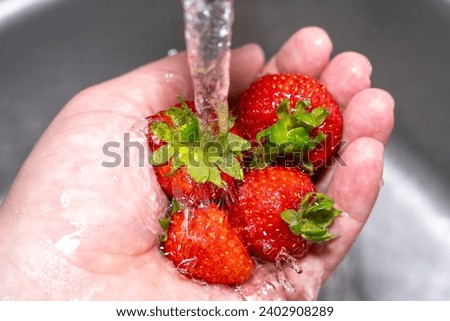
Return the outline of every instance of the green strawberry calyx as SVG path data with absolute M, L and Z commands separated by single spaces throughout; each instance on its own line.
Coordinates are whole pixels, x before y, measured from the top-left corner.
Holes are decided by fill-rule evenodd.
M 342 212 L 334 207 L 334 201 L 328 196 L 324 194 L 315 192 L 310 192 L 302 200 L 298 210 L 285 210 L 280 214 L 283 221 L 285 221 L 289 226 L 290 230 L 293 234 L 314 242 L 322 242 L 330 240 L 336 237 L 338 235 L 332 234 L 327 230 L 334 220 Z
M 180 205 L 176 199 L 173 199 L 169 206 L 166 216 L 163 217 L 159 219 L 159 224 L 162 230 L 162 233 L 163 234 L 159 235 L 158 239 L 160 243 L 164 243 L 167 239 L 168 238 L 168 234 L 167 234 L 170 224 L 171 220 L 171 216 L 177 212 L 181 209 Z
M 202 183 L 210 182 L 222 188 L 223 184 L 220 173 L 224 173 L 236 179 L 243 180 L 243 171 L 240 161 L 243 151 L 250 149 L 250 143 L 246 140 L 228 131 L 215 137 L 204 135 L 200 129 L 198 116 L 193 113 L 182 98 L 179 98 L 181 102 L 181 107 L 171 107 L 165 112 L 172 122 L 169 124 L 163 120 L 154 122 L 150 126 L 153 134 L 161 140 L 166 143 L 152 153 L 150 158 L 150 162 L 153 166 L 157 166 L 167 163 L 171 159 L 171 170 L 168 175 L 172 174 L 185 165 L 188 173 L 196 183 Z M 229 123 L 229 129 L 234 125 L 232 119 Z
M 319 127 L 330 114 L 324 107 L 317 107 L 311 110 L 310 100 L 300 100 L 293 109 L 291 108 L 289 100 L 285 98 L 277 108 L 276 113 L 278 118 L 277 122 L 257 134 L 256 139 L 260 146 L 260 150 L 256 152 L 258 160 L 262 161 L 267 164 L 272 162 L 279 156 L 289 156 L 302 159 L 304 154 L 310 150 L 318 146 L 326 137 L 324 133 L 320 131 L 312 138 L 312 130 Z M 303 165 L 307 170 L 312 170 L 311 164 L 303 161 Z

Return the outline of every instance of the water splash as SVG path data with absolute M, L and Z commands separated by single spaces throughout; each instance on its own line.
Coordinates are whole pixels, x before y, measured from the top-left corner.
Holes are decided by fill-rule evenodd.
M 255 262 L 255 267 L 252 276 L 244 283 L 236 287 L 236 291 L 241 295 L 242 299 L 247 300 L 286 300 L 288 296 L 299 291 L 299 290 L 295 285 L 293 280 L 289 278 L 289 274 L 287 269 L 291 269 L 298 274 L 302 273 L 302 270 L 300 266 L 299 259 L 293 256 L 289 255 L 286 251 L 282 251 L 277 257 L 275 262 L 265 262 L 257 260 Z
M 176 48 L 172 48 L 168 50 L 167 54 L 169 57 L 176 56 L 174 55 L 178 54 L 178 50 Z
M 292 270 L 298 274 L 302 273 L 302 269 L 299 263 L 298 259 L 291 255 L 283 248 L 277 256 L 275 260 L 275 266 L 277 278 L 278 281 L 288 293 L 295 293 L 296 291 L 295 285 L 287 278 L 285 273 L 283 270 L 283 262 L 287 263 Z
M 201 121 L 201 128 L 204 133 L 214 136 L 227 130 L 228 124 L 228 105 L 227 101 L 230 81 L 229 76 L 231 33 L 231 28 L 233 21 L 233 0 L 184 0 L 185 37 L 189 64 L 194 87 L 194 98 L 197 111 Z
M 197 263 L 198 259 L 195 257 L 191 257 L 193 258 L 189 258 L 182 261 L 177 265 L 177 269 L 180 273 L 189 277 L 190 277 L 190 271 L 194 268 Z
M 294 256 L 290 255 L 283 247 L 280 252 L 278 254 L 276 258 L 276 264 L 280 264 L 280 267 L 282 262 L 286 262 L 292 270 L 298 274 L 299 274 L 303 272 L 298 259 Z

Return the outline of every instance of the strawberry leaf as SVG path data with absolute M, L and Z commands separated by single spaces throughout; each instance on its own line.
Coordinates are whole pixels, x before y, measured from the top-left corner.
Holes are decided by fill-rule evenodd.
M 259 132 L 256 136 L 256 142 L 261 143 L 262 138 L 264 138 L 268 133 L 271 127 L 269 127 Z
M 313 127 L 317 127 L 321 125 L 326 119 L 329 115 L 329 113 L 325 108 L 321 107 L 317 107 L 310 112 L 313 117 L 315 118 L 316 122 L 315 126 Z
M 315 146 L 323 141 L 326 137 L 326 135 L 321 131 L 320 130 L 316 137 L 314 137 L 313 141 L 312 139 L 312 143 L 316 144 L 313 146 Z
M 258 160 L 258 165 L 261 160 L 268 165 L 275 160 L 277 156 L 284 156 L 294 154 L 302 160 L 304 153 L 314 148 L 323 141 L 327 137 L 320 131 L 314 138 L 312 135 L 312 130 L 319 127 L 325 120 L 329 114 L 326 108 L 318 107 L 310 111 L 310 100 L 300 100 L 292 111 L 290 107 L 289 100 L 285 99 L 278 107 L 276 111 L 278 119 L 273 125 L 259 132 L 256 136 L 256 141 L 263 146 L 263 155 L 260 153 L 256 153 Z
M 334 203 L 332 199 L 326 195 L 319 193 L 308 193 L 302 200 L 299 210 L 288 210 L 284 211 L 280 214 L 283 221 L 287 223 L 292 233 L 314 242 L 321 242 L 329 240 L 337 236 L 328 232 L 328 227 L 332 224 L 333 220 L 342 212 L 334 208 Z
M 289 104 L 289 100 L 285 99 L 278 107 L 276 111 L 279 120 L 271 126 L 260 131 L 256 136 L 256 141 L 263 147 L 253 154 L 258 160 L 254 163 L 258 164 L 262 161 L 265 164 L 270 164 L 276 160 L 279 156 L 295 155 L 295 157 L 301 160 L 304 154 L 315 147 L 323 141 L 326 137 L 324 133 L 320 131 L 314 138 L 312 135 L 312 130 L 320 126 L 325 120 L 329 114 L 325 108 L 317 107 L 310 111 L 310 100 L 300 100 L 292 111 Z M 303 166 L 308 167 L 309 163 Z
M 281 213 L 281 215 L 280 213 L 282 220 L 289 224 L 291 232 L 295 235 L 300 235 L 301 233 L 300 224 L 296 224 L 299 220 L 300 219 L 299 214 L 296 210 L 286 210 Z
M 289 122 L 290 121 L 281 119 L 269 128 L 268 133 L 264 136 L 266 137 L 266 141 L 277 146 L 280 146 L 289 142 L 289 137 L 288 132 Z
M 189 118 L 185 110 L 181 108 L 176 107 L 172 107 L 168 109 L 167 108 L 166 113 L 170 118 L 172 122 L 175 126 L 182 126 L 188 122 Z
M 288 131 L 287 136 L 287 141 L 291 142 L 294 148 L 301 151 L 307 147 L 310 140 L 310 136 L 307 130 L 303 127 L 298 127 Z
M 167 231 L 168 227 L 169 229 L 170 223 L 170 216 L 166 217 L 159 219 L 159 223 L 160 227 L 164 230 L 162 231 Z
M 303 216 L 303 218 L 309 221 L 314 223 L 314 225 L 324 228 L 328 227 L 332 222 L 341 212 L 333 207 L 334 203 L 332 199 L 326 195 L 319 193 L 315 193 L 312 197 L 312 201 L 311 201 L 304 205 L 305 209 Z
M 312 163 L 308 161 L 303 161 L 302 166 L 305 171 L 309 173 L 310 176 L 313 176 L 314 172 L 314 167 Z
M 239 160 L 230 153 L 227 153 L 225 159 L 220 162 L 217 163 L 217 165 L 221 171 L 230 176 L 236 179 L 241 180 L 242 180 L 244 175 Z
M 166 142 L 168 142 L 172 141 L 173 135 L 174 137 L 175 132 L 168 124 L 162 121 L 158 121 L 151 124 L 150 127 L 154 135 L 158 137 L 160 139 Z
M 278 107 L 277 106 L 276 113 L 279 119 L 289 119 L 291 114 L 291 110 L 289 101 L 288 99 L 284 99 Z
M 229 114 L 228 121 L 228 128 L 230 129 L 234 127 L 236 121 L 236 117 L 234 117 L 230 115 Z
M 295 108 L 296 112 L 298 110 L 303 111 L 303 112 L 308 110 L 310 108 L 311 104 L 310 100 L 309 99 L 305 99 L 303 100 L 299 100 L 296 105 Z
M 178 202 L 174 199 L 173 199 L 169 207 L 169 211 L 166 217 L 159 219 L 159 224 L 162 229 L 163 233 L 157 237 L 160 243 L 164 243 L 167 239 L 168 238 L 168 234 L 167 232 L 170 226 L 171 220 L 171 215 L 177 212 L 180 208 Z
M 314 242 L 321 242 L 330 240 L 336 237 L 336 236 L 321 228 L 309 222 L 308 222 L 304 224 L 302 231 L 302 236 L 307 239 Z
M 221 188 L 223 187 L 223 183 L 221 177 L 219 169 L 217 167 L 213 166 L 214 167 L 209 167 L 209 174 L 208 181 L 216 185 Z
M 179 96 L 178 95 L 178 100 L 179 100 L 181 104 L 181 107 L 188 115 L 189 113 L 193 115 L 193 114 L 183 97 Z
M 251 146 L 250 142 L 246 140 L 241 137 L 230 132 L 229 132 L 226 137 L 227 141 L 227 149 L 232 152 L 239 152 L 249 150 Z
M 199 124 L 197 119 L 192 119 L 181 127 L 178 132 L 179 134 L 178 141 L 180 142 L 191 143 L 198 142 L 199 140 Z
M 223 188 L 223 183 L 221 177 L 221 172 L 225 173 L 237 179 L 243 179 L 243 172 L 240 162 L 237 160 L 242 157 L 242 152 L 250 149 L 251 145 L 248 141 L 235 134 L 228 132 L 212 137 L 201 132 L 200 127 L 199 119 L 180 96 L 181 107 L 171 107 L 165 111 L 165 115 L 171 118 L 152 123 L 150 127 L 154 135 L 163 141 L 168 143 L 154 152 L 151 156 L 150 161 L 151 165 L 160 165 L 171 161 L 171 168 L 167 176 L 173 175 L 176 171 L 185 166 L 188 174 L 194 181 L 201 184 L 209 182 Z M 226 123 L 226 128 L 231 128 L 234 124 L 234 120 L 232 119 Z
M 208 180 L 210 176 L 210 170 L 207 166 L 203 166 L 203 164 L 193 164 L 190 160 L 186 165 L 187 171 L 194 181 L 198 183 L 206 183 Z
M 176 199 L 174 198 L 173 198 L 171 203 L 169 207 L 170 214 L 173 214 L 180 210 L 180 205 Z
M 175 154 L 173 158 L 172 159 L 172 163 L 171 167 L 170 172 L 165 175 L 165 176 L 169 176 L 173 175 L 176 171 L 185 165 L 185 163 L 181 161 L 181 159 L 177 156 L 181 156 L 179 154 Z
M 174 151 L 173 148 L 170 148 L 169 144 L 165 144 L 152 153 L 150 160 L 151 165 L 156 166 L 164 164 L 168 162 L 170 158 L 174 155 Z
M 306 128 L 310 131 L 314 128 L 319 127 L 329 115 L 328 111 L 322 107 L 318 107 L 309 112 L 302 110 L 296 110 L 293 115 L 294 121 L 296 124 L 296 126 L 302 126 Z

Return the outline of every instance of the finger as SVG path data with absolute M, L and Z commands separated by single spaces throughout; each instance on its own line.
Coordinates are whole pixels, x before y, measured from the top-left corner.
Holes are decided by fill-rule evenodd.
M 382 89 L 370 88 L 361 91 L 352 98 L 348 104 L 344 112 L 344 121 L 345 123 L 343 135 L 343 140 L 350 142 L 364 136 L 376 139 L 386 145 L 392 132 L 394 121 L 394 100 L 390 94 Z
M 327 194 L 333 198 L 337 207 L 344 212 L 335 222 L 333 229 L 341 236 L 331 244 L 330 250 L 333 254 L 328 257 L 324 256 L 327 260 L 326 265 L 328 271 L 332 271 L 350 248 L 369 216 L 375 202 L 382 183 L 383 166 L 384 146 L 381 142 L 372 138 L 364 137 L 353 140 L 341 156 L 345 163 L 341 166 L 337 166 L 327 191 Z
M 233 50 L 231 55 L 230 70 L 230 90 L 229 95 L 233 98 L 249 87 L 252 81 L 256 78 L 262 67 L 265 61 L 264 53 L 261 47 L 255 44 L 249 44 L 240 48 Z
M 382 182 L 383 159 L 384 147 L 382 143 L 372 138 L 367 137 L 363 137 L 355 140 L 348 145 L 342 156 L 344 162 L 340 166 L 336 166 L 336 169 L 327 192 L 335 201 L 343 211 L 347 213 L 351 219 L 360 223 L 364 223 L 372 209 Z
M 386 145 L 392 132 L 394 121 L 394 100 L 390 94 L 382 89 L 369 88 L 361 91 L 352 98 L 343 112 L 344 124 L 342 143 L 336 155 L 334 163 L 338 165 L 342 162 L 341 158 L 341 154 L 348 144 L 359 138 L 368 137 L 375 139 Z M 329 185 L 331 178 L 333 177 L 336 166 L 330 167 L 316 184 L 318 190 L 324 191 Z
M 370 138 L 360 138 L 350 143 L 342 156 L 347 164 L 337 167 L 326 193 L 334 199 L 337 207 L 344 212 L 336 218 L 331 228 L 331 232 L 340 235 L 322 248 L 318 247 L 300 262 L 303 272 L 299 276 L 291 268 L 285 267 L 286 277 L 294 283 L 297 291 L 291 295 L 290 299 L 299 299 L 297 292 L 302 294 L 302 299 L 315 299 L 322 284 L 334 270 L 339 263 L 343 259 L 358 235 L 367 219 L 372 209 L 381 185 L 382 177 L 384 145 L 377 140 Z
M 269 73 L 287 72 L 292 73 L 300 73 L 316 77 L 321 73 L 329 61 L 333 46 L 330 38 L 326 32 L 322 29 L 317 27 L 307 27 L 301 29 L 292 36 L 283 46 L 280 50 L 269 62 L 263 71 L 264 74 Z
M 193 87 L 186 54 L 183 52 L 171 57 L 167 57 L 139 68 L 119 77 L 90 88 L 82 93 L 84 94 L 97 96 L 108 95 L 113 95 L 118 97 L 131 99 L 136 107 L 146 115 L 154 113 L 178 102 L 178 96 L 188 99 L 193 99 Z M 254 79 L 262 67 L 264 60 L 264 55 L 262 49 L 253 43 L 233 50 L 232 49 L 230 65 L 230 76 L 231 82 L 230 91 L 231 95 L 235 95 L 240 91 L 249 86 L 250 82 Z
M 369 88 L 371 83 L 370 79 L 372 71 L 372 67 L 369 60 L 364 56 L 358 53 L 352 52 L 345 52 L 338 55 L 328 64 L 320 77 L 320 81 L 324 84 L 336 99 L 340 106 L 344 108 L 353 96 L 360 91 L 364 89 Z

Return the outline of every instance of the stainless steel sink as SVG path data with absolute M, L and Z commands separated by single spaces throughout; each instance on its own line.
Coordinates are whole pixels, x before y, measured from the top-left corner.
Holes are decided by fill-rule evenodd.
M 387 0 L 369 1 L 351 0 L 297 1 L 246 0 L 235 2 L 236 15 L 233 40 L 234 47 L 249 42 L 261 43 L 269 57 L 295 31 L 302 26 L 317 25 L 327 30 L 333 39 L 335 53 L 349 50 L 362 52 L 370 58 L 374 67 L 373 86 L 388 89 L 396 99 L 396 126 L 387 153 L 383 188 L 371 218 L 348 256 L 324 287 L 319 298 L 325 300 L 450 300 L 450 126 L 450 93 L 447 76 L 450 66 L 450 1 L 438 0 L 395 1 Z M 0 201 L 4 196 L 21 164 L 40 135 L 65 102 L 81 89 L 166 55 L 169 49 L 184 49 L 182 12 L 179 0 L 142 0 L 124 1 L 102 0 L 0 0 Z

